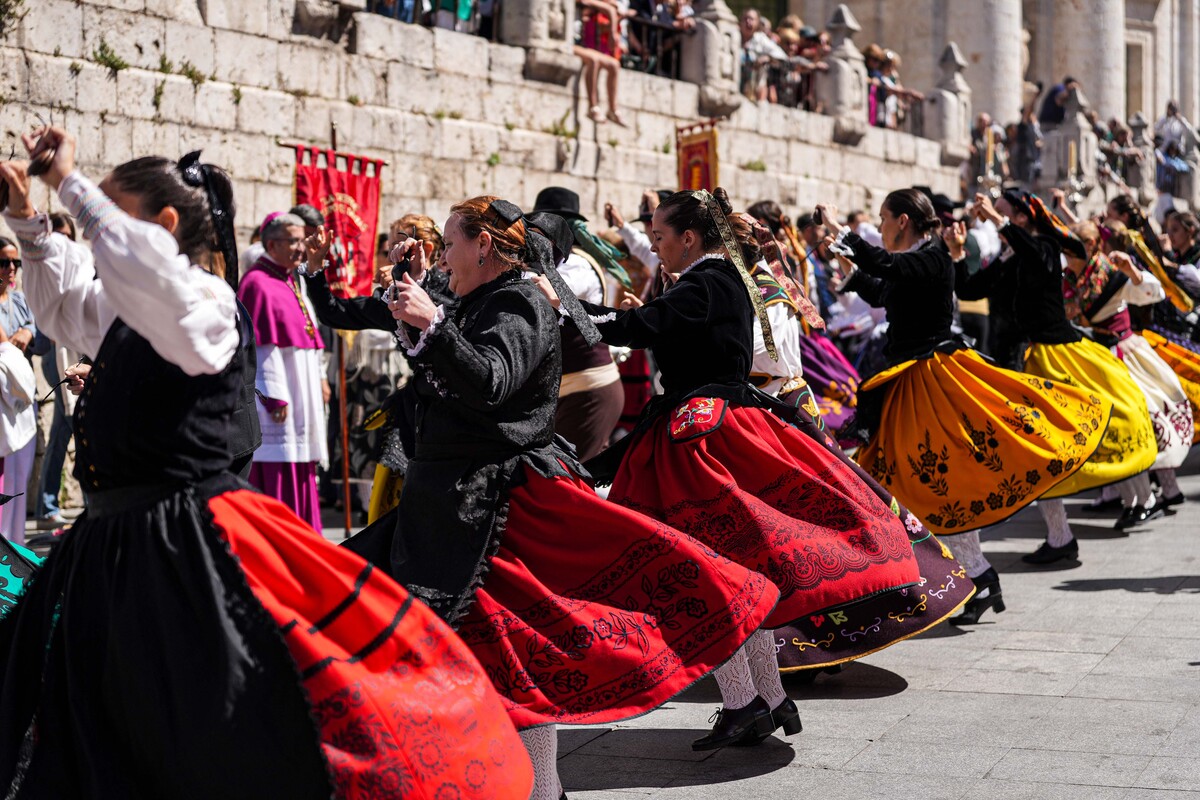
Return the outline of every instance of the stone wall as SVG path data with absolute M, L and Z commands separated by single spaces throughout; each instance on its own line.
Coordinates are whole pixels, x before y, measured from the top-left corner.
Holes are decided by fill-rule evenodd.
M 528 207 L 540 187 L 566 185 L 581 193 L 584 213 L 599 221 L 605 201 L 633 214 L 643 188 L 675 186 L 674 127 L 698 119 L 699 86 L 636 73 L 621 73 L 620 102 L 629 127 L 593 124 L 575 78 L 563 85 L 527 80 L 525 51 L 462 34 L 408 25 L 366 13 L 304 0 L 36 0 L 16 32 L 0 43 L 0 129 L 6 142 L 49 116 L 80 136 L 80 164 L 93 177 L 134 155 L 183 153 L 203 148 L 205 160 L 227 167 L 236 181 L 241 231 L 292 201 L 292 150 L 277 146 L 277 139 L 329 144 L 331 123 L 337 123 L 340 147 L 390 161 L 384 172 L 384 217 L 420 210 L 440 220 L 458 199 L 484 192 L 500 194 Z M 941 143 L 874 128 L 852 147 L 834 143 L 834 119 L 791 109 L 746 103 L 720 126 L 721 181 L 738 205 L 775 197 L 791 212 L 830 199 L 843 208 L 877 206 L 888 190 L 920 182 L 953 196 L 957 191 L 957 171 L 944 163 Z M 38 202 L 45 207 L 49 199 L 43 187 Z

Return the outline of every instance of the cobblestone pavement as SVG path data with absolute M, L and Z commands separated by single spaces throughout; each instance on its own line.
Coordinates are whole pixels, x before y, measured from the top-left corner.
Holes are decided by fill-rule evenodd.
M 1008 611 L 998 616 L 988 612 L 979 626 L 959 630 L 945 624 L 805 686 L 794 680 L 785 683 L 801 709 L 805 732 L 789 739 L 775 738 L 757 748 L 694 753 L 689 746 L 720 702 L 715 684 L 709 679 L 650 715 L 612 726 L 560 729 L 560 772 L 571 800 L 627 800 L 634 795 L 661 798 L 805 798 L 825 800 L 1000 798 L 1004 800 L 1200 800 L 1200 473 L 1200 447 L 1180 475 L 1188 503 L 1176 514 L 1123 536 L 1110 528 L 1114 518 L 1087 514 L 1084 499 L 1067 500 L 1072 526 L 1081 544 L 1081 564 L 1036 568 L 1019 561 L 1045 534 L 1036 508 L 984 534 L 984 551 L 1000 573 Z

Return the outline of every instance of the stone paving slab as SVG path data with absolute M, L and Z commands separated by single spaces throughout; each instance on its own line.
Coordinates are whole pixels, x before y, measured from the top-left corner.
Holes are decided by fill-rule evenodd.
M 1008 612 L 984 616 L 984 624 L 959 630 L 944 625 L 807 684 L 790 675 L 784 683 L 800 707 L 805 729 L 798 737 L 773 738 L 760 747 L 693 754 L 689 743 L 708 728 L 707 717 L 721 703 L 714 683 L 705 680 L 669 704 L 641 718 L 605 727 L 560 730 L 560 772 L 571 800 L 627 800 L 632 797 L 858 800 L 909 798 L 925 800 L 1200 800 L 1200 473 L 1200 453 L 1195 452 L 1179 478 L 1189 502 L 1175 515 L 1122 536 L 1110 529 L 1115 518 L 1089 514 L 1082 499 L 1067 500 L 1073 528 L 1081 542 L 1081 563 L 1048 569 L 1026 566 L 1019 557 L 1035 549 L 1045 532 L 1038 511 L 1030 508 L 984 535 L 984 550 L 1001 575 Z

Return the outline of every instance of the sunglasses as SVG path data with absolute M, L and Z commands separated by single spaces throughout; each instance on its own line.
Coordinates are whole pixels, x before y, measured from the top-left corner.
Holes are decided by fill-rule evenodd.
M 22 266 L 22 259 L 16 259 L 0 258 L 0 269 L 20 269 Z

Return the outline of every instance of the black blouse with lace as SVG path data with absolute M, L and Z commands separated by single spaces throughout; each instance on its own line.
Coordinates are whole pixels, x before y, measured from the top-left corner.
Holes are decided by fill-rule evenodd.
M 606 344 L 652 350 L 667 396 L 680 395 L 707 384 L 742 383 L 748 379 L 753 358 L 753 340 L 754 310 L 740 276 L 729 262 L 721 258 L 709 258 L 686 270 L 677 283 L 657 298 L 643 306 L 623 311 L 585 302 L 581 304 L 597 326 Z

